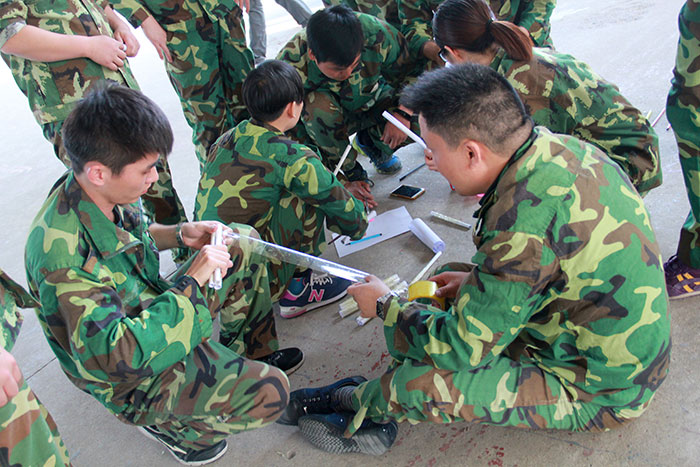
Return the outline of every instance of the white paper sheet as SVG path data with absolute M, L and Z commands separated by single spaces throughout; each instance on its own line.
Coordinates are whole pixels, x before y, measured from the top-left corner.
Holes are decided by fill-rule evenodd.
M 343 236 L 337 239 L 334 243 L 339 257 L 343 257 L 404 233 L 408 231 L 412 218 L 405 207 L 402 207 L 377 215 L 369 224 L 362 241 L 352 242 L 348 236 Z M 369 238 L 379 234 L 382 234 L 373 238 Z

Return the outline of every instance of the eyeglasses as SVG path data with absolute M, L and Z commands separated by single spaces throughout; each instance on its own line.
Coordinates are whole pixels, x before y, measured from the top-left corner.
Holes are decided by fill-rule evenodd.
M 448 51 L 444 48 L 445 47 L 441 48 L 438 54 L 439 57 L 443 62 L 448 63 L 447 56 Z

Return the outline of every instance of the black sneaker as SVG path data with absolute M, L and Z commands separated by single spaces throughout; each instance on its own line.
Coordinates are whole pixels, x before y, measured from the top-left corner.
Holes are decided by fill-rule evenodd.
M 398 431 L 397 423 L 393 420 L 384 424 L 379 424 L 366 419 L 351 438 L 344 438 L 344 431 L 354 414 L 348 413 L 332 413 L 330 414 L 316 414 L 300 417 L 298 424 L 301 433 L 311 444 L 324 451 L 336 454 L 349 453 L 363 453 L 377 456 L 386 453 L 395 441 Z
M 259 358 L 256 360 L 278 368 L 285 372 L 288 376 L 296 371 L 304 362 L 304 354 L 299 348 L 286 348 L 274 352 L 264 357 Z
M 154 425 L 150 426 L 140 426 L 139 428 L 145 436 L 161 443 L 181 464 L 193 466 L 205 465 L 214 462 L 223 456 L 227 450 L 227 441 L 223 440 L 207 448 L 200 450 L 196 450 L 184 447 L 178 442 L 169 436 L 163 433 Z
M 336 412 L 338 408 L 332 399 L 333 394 L 338 388 L 349 386 L 356 386 L 368 380 L 361 376 L 353 376 L 338 381 L 333 384 L 322 387 L 301 389 L 291 392 L 289 402 L 283 414 L 276 422 L 285 425 L 297 425 L 298 421 L 301 416 L 313 414 L 324 414 Z

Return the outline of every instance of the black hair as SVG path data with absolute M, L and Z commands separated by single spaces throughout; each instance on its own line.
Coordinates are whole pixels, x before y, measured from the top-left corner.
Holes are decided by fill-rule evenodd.
M 243 83 L 242 92 L 243 101 L 252 117 L 257 120 L 264 122 L 271 122 L 278 118 L 282 113 L 285 107 L 291 102 L 299 103 L 303 101 L 304 95 L 303 84 L 300 76 L 296 69 L 288 63 L 280 60 L 267 60 L 250 72 Z
M 443 138 L 452 147 L 456 147 L 465 137 L 482 143 L 495 152 L 503 152 L 505 148 L 510 146 L 511 135 L 527 125 L 532 126 L 531 120 L 519 96 L 507 80 L 491 68 L 476 64 L 469 63 L 452 66 L 425 73 L 419 77 L 416 83 L 405 88 L 401 97 L 401 104 L 421 115 L 431 130 Z
M 87 162 L 94 161 L 102 163 L 117 175 L 128 165 L 138 161 L 147 155 L 156 153 L 165 158 L 173 148 L 173 134 L 167 118 L 161 109 L 151 100 L 139 91 L 110 81 L 103 81 L 93 86 L 83 99 L 78 102 L 65 121 L 62 128 L 63 142 L 74 172 L 79 175 Z
M 360 21 L 354 12 L 345 5 L 337 5 L 330 8 L 323 9 L 316 12 L 310 18 L 306 28 L 308 47 L 314 55 L 319 63 L 330 62 L 341 67 L 348 67 L 353 63 L 362 50 L 364 42 L 364 35 Z

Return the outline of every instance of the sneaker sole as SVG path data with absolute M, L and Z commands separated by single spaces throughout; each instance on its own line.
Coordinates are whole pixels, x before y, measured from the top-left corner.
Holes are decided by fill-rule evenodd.
M 287 376 L 291 375 L 292 374 L 302 366 L 305 361 L 305 356 L 303 353 L 300 361 L 294 366 L 284 371 Z
M 381 427 L 366 428 L 360 430 L 350 438 L 343 438 L 343 432 L 338 427 L 323 420 L 316 419 L 310 416 L 300 418 L 298 424 L 300 431 L 311 444 L 324 451 L 336 454 L 353 453 L 361 453 L 378 456 L 387 452 L 395 439 L 397 432 L 397 426 L 394 422 L 389 425 L 389 432 L 385 432 Z M 382 439 L 390 439 L 388 447 Z
M 313 310 L 335 302 L 345 297 L 347 293 L 347 289 L 341 293 L 337 295 L 332 298 L 327 300 L 314 303 L 302 308 L 293 310 L 288 312 L 283 311 L 282 306 L 280 306 L 280 316 L 283 318 L 288 319 L 296 317 Z
M 174 452 L 172 451 L 172 447 L 154 435 L 149 431 L 144 428 L 146 427 L 138 426 L 139 430 L 148 438 L 159 443 L 161 445 L 166 447 L 166 451 L 172 455 L 180 464 L 192 466 L 196 466 L 205 465 L 213 462 L 219 459 L 226 453 L 228 448 L 228 444 L 226 444 L 222 450 L 213 457 L 209 459 L 201 461 L 194 461 L 188 462 L 183 460 L 176 456 Z
M 677 300 L 691 297 L 695 296 L 700 295 L 700 290 L 695 290 L 697 291 L 689 292 L 684 292 L 680 294 L 673 296 L 672 297 L 669 293 L 669 300 Z

